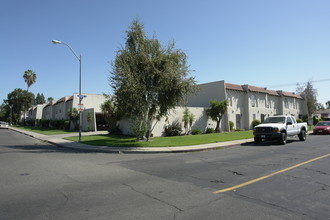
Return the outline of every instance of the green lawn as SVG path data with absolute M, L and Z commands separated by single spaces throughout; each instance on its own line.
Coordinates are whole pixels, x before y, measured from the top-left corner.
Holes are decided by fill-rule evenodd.
M 126 136 L 108 135 L 82 136 L 82 143 L 93 145 L 103 146 L 126 147 L 164 147 L 177 146 L 194 145 L 212 143 L 227 141 L 253 138 L 253 131 L 242 131 L 240 132 L 234 132 L 222 133 L 210 134 L 192 135 L 186 136 L 164 137 L 158 137 L 152 138 L 149 142 L 141 141 L 135 141 L 135 138 Z M 65 139 L 73 141 L 78 141 L 78 137 L 70 137 Z
M 25 126 L 15 126 L 16 128 L 23 129 L 29 131 L 46 135 L 53 135 L 64 134 L 76 132 L 78 131 L 71 131 L 59 130 L 48 128 L 39 127 Z

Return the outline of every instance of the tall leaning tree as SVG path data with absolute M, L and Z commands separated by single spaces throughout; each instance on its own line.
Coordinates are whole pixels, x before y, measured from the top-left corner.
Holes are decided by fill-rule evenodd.
M 117 52 L 115 60 L 112 64 L 112 72 L 110 73 L 109 82 L 114 91 L 115 103 L 119 111 L 122 115 L 134 120 L 135 134 L 138 139 L 143 138 L 149 140 L 155 120 L 167 114 L 169 110 L 174 108 L 180 103 L 184 102 L 186 95 L 194 92 L 197 88 L 194 78 L 189 76 L 190 71 L 187 65 L 187 56 L 181 49 L 175 49 L 175 44 L 173 41 L 164 46 L 154 37 L 150 38 L 146 35 L 143 24 L 135 19 L 126 33 L 126 42 L 124 47 L 122 46 Z
M 30 70 L 25 71 L 23 77 L 25 81 L 27 84 L 27 91 L 28 91 L 30 86 L 36 82 L 36 73 L 33 71 L 29 69 Z
M 304 96 L 306 100 L 307 104 L 307 109 L 309 117 L 310 116 L 317 110 L 317 104 L 318 106 L 317 100 L 317 96 L 318 94 L 317 89 L 315 89 L 313 85 L 312 80 L 310 80 L 306 83 L 302 84 L 297 84 L 296 92 L 299 94 Z

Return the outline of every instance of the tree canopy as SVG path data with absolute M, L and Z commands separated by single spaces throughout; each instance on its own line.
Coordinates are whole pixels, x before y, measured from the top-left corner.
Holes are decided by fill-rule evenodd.
M 210 100 L 210 107 L 206 110 L 208 116 L 214 121 L 216 121 L 217 124 L 216 125 L 215 131 L 218 132 L 220 132 L 220 124 L 222 117 L 225 113 L 226 112 L 228 107 L 228 103 L 227 100 L 221 101 L 216 100 L 212 100 L 211 102 Z
M 48 97 L 47 100 L 47 102 L 51 102 L 55 100 L 54 99 L 53 97 Z
M 35 99 L 35 104 L 45 104 L 46 102 L 45 97 L 42 92 L 41 94 L 39 93 L 37 93 L 37 95 Z
M 27 91 L 28 91 L 30 86 L 36 82 L 36 77 L 37 79 L 35 72 L 33 72 L 33 71 L 29 69 L 30 70 L 25 71 L 24 75 L 23 76 L 24 79 L 27 84 Z
M 149 38 L 144 31 L 144 25 L 135 19 L 126 33 L 126 42 L 125 46 L 118 50 L 115 60 L 112 64 L 113 69 L 109 78 L 110 85 L 114 91 L 115 103 L 122 115 L 136 120 L 141 132 L 145 127 L 144 135 L 148 140 L 152 131 L 152 124 L 155 119 L 167 114 L 170 109 L 183 102 L 186 96 L 196 90 L 196 83 L 193 77 L 189 77 L 190 71 L 187 65 L 187 56 L 181 49 L 175 49 L 175 44 L 172 40 L 165 48 L 156 38 Z
M 311 80 L 310 80 L 305 84 L 301 84 L 303 85 L 297 84 L 296 92 L 301 95 L 304 96 L 307 102 L 307 106 L 308 114 L 310 117 L 315 111 L 318 107 L 317 98 L 316 98 L 318 94 L 316 89 L 314 87 Z
M 20 117 L 22 112 L 25 111 L 31 107 L 33 107 L 32 106 L 34 102 L 34 94 L 25 90 L 23 90 L 19 88 L 17 88 L 12 92 L 7 95 L 7 100 L 4 102 L 10 106 L 14 106 L 12 108 L 13 115 L 12 115 L 14 124 L 15 123 L 17 123 L 20 121 Z

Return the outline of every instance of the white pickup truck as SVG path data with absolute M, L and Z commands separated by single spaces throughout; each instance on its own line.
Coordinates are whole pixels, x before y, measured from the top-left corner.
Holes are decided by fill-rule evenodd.
M 288 135 L 289 136 L 293 136 L 298 135 L 300 141 L 306 141 L 307 123 L 297 123 L 294 117 L 290 116 L 280 115 L 278 116 L 274 116 L 266 118 L 263 123 L 258 125 L 254 127 L 254 139 L 255 143 L 259 144 L 264 140 L 278 140 L 280 144 L 286 145 Z

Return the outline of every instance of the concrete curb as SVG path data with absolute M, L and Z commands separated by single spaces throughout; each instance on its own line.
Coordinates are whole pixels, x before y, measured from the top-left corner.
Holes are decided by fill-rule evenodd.
M 239 140 L 224 142 L 220 142 L 208 144 L 198 145 L 185 146 L 167 147 L 119 147 L 97 146 L 84 144 L 71 141 L 63 139 L 58 137 L 54 137 L 32 132 L 10 127 L 9 129 L 31 137 L 54 145 L 60 147 L 89 152 L 114 153 L 148 153 L 180 153 L 202 151 L 220 149 L 227 148 L 239 145 L 253 142 L 253 139 L 247 139 Z

